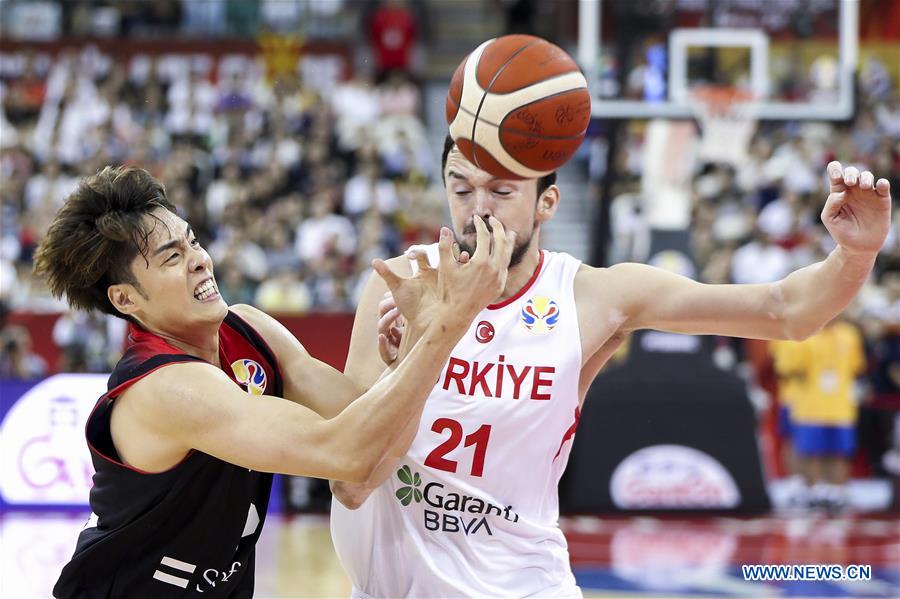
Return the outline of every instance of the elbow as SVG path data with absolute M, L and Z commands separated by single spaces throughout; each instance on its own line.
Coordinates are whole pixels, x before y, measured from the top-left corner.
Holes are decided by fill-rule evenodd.
M 346 508 L 350 510 L 357 510 L 364 504 L 370 493 L 369 489 L 358 485 L 350 485 L 340 482 L 331 482 L 331 490 L 334 498 L 342 504 Z
M 783 323 L 783 338 L 793 341 L 803 341 L 811 337 L 820 331 L 823 327 L 825 323 L 805 321 L 800 318 L 788 318 Z
M 769 300 L 767 311 L 770 317 L 776 320 L 780 327 L 779 338 L 794 341 L 802 341 L 816 334 L 826 323 L 806 303 L 795 301 L 788 301 L 782 284 L 773 284 L 770 288 Z
M 383 452 L 377 452 L 373 444 L 357 435 L 348 434 L 348 430 L 339 417 L 327 421 L 323 430 L 322 443 L 319 447 L 324 458 L 330 466 L 324 478 L 351 483 L 362 483 L 369 480 L 383 457 Z
M 350 483 L 364 483 L 369 480 L 374 473 L 378 462 L 356 452 L 353 452 L 349 455 L 344 456 L 336 474 L 335 479 Z

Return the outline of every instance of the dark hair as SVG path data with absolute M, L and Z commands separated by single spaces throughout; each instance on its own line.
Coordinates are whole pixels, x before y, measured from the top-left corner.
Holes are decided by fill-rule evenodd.
M 34 260 L 34 273 L 47 277 L 49 289 L 56 298 L 65 295 L 71 307 L 85 310 L 98 309 L 106 313 L 125 318 L 109 300 L 107 292 L 109 285 L 129 283 L 141 290 L 131 269 L 131 263 L 138 254 L 146 257 L 153 225 L 147 215 L 160 208 L 175 212 L 175 208 L 166 197 L 163 185 L 144 170 L 135 168 L 106 167 L 95 175 L 83 179 L 76 191 L 71 194 L 55 217 L 46 235 L 37 249 Z
M 557 173 L 554 171 L 536 180 L 538 197 L 551 186 L 555 184 L 557 179 Z M 443 179 L 448 156 L 455 143 L 451 136 L 449 134 L 445 137 L 441 161 L 441 173 Z

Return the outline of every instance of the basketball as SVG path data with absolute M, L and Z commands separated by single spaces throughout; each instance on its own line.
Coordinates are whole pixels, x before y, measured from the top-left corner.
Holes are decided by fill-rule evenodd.
M 446 102 L 446 116 L 451 136 L 464 156 L 478 167 L 497 177 L 508 179 L 524 179 L 539 178 L 557 169 L 570 159 L 582 142 L 591 117 L 591 101 L 586 81 L 577 64 L 565 51 L 541 38 L 527 35 L 509 35 L 485 41 L 463 60 L 453 75 Z

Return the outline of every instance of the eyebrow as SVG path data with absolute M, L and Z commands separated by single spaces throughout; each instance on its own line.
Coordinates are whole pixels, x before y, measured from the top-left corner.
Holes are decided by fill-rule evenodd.
M 461 174 L 453 170 L 448 170 L 448 177 L 464 181 L 468 184 L 468 178 Z M 489 183 L 500 180 L 498 177 L 492 177 L 488 181 Z
M 153 254 L 154 257 L 162 253 L 171 248 L 175 247 L 181 243 L 181 239 L 173 239 L 168 242 L 162 245 L 155 250 Z M 188 224 L 185 231 L 185 239 L 191 236 L 192 230 L 191 226 Z

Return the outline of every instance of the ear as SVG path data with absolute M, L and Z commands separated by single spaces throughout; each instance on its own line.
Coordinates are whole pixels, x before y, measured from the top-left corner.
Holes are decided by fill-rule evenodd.
M 539 222 L 545 222 L 551 218 L 555 213 L 559 204 L 560 198 L 559 188 L 555 185 L 550 185 L 540 196 L 537 201 L 536 212 L 536 220 Z
M 133 315 L 138 308 L 136 299 L 139 295 L 133 285 L 121 283 L 109 286 L 107 292 L 108 298 L 114 307 L 121 313 L 127 315 Z

